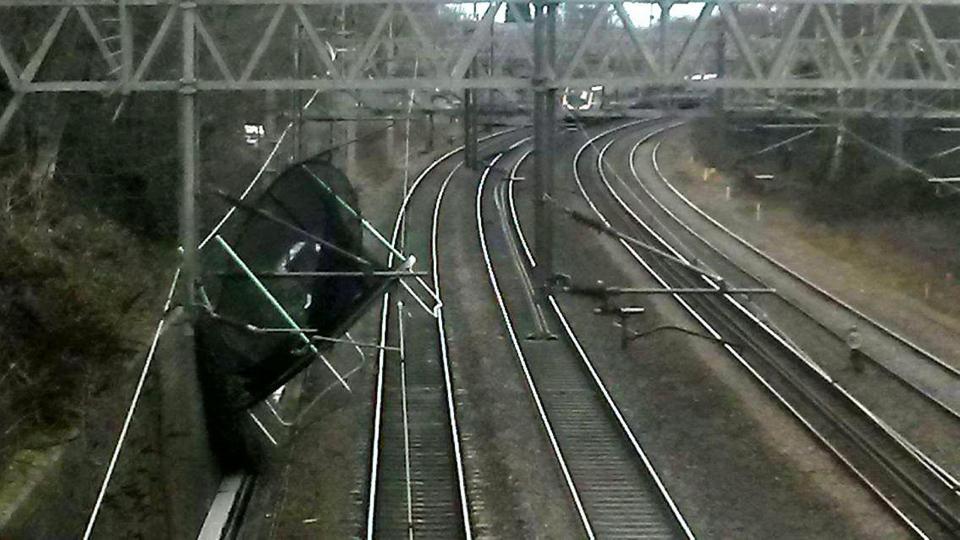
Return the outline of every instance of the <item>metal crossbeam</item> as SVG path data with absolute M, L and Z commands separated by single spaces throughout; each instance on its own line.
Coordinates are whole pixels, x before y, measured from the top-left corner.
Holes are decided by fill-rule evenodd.
M 564 292 L 600 298 L 615 296 L 636 294 L 645 295 L 672 295 L 676 294 L 689 295 L 762 294 L 774 294 L 777 290 L 770 288 L 687 288 L 631 287 L 601 287 L 568 286 L 561 288 Z
M 2 140 L 10 125 L 13 117 L 19 109 L 23 102 L 25 95 L 21 93 L 18 93 L 7 103 L 0 117 L 0 140 Z
M 792 19 L 789 19 L 788 30 L 785 38 L 779 40 L 777 50 L 775 54 L 774 60 L 767 75 L 772 78 L 781 78 L 785 76 L 789 67 L 789 63 L 793 58 L 798 40 L 805 23 L 814 7 L 810 4 L 806 4 L 792 10 Z
M 173 92 L 183 87 L 183 74 L 157 67 L 159 51 L 184 48 L 181 11 L 193 11 L 192 33 L 199 39 L 198 65 L 214 68 L 197 70 L 194 87 L 199 92 L 285 90 L 353 91 L 417 89 L 458 92 L 467 89 L 497 89 L 514 97 L 534 87 L 528 23 L 496 21 L 504 2 L 490 2 L 479 20 L 444 14 L 442 28 L 425 28 L 414 8 L 436 13 L 439 6 L 455 7 L 466 2 L 429 0 L 203 0 L 170 3 L 151 0 L 0 0 L 0 18 L 47 21 L 42 39 L 20 40 L 18 35 L 0 35 L 0 74 L 15 93 L 109 92 Z M 748 91 L 769 89 L 960 90 L 955 61 L 960 40 L 960 27 L 935 30 L 926 8 L 958 4 L 944 0 L 783 0 L 760 2 L 721 0 L 705 2 L 693 25 L 672 25 L 671 38 L 662 44 L 655 28 L 640 28 L 631 18 L 631 4 L 652 4 L 652 0 L 634 2 L 573 0 L 550 3 L 594 6 L 587 23 L 558 29 L 558 57 L 547 77 L 553 87 L 583 88 L 598 84 L 623 89 L 634 89 L 681 86 L 695 91 L 719 88 Z M 90 69 L 71 71 L 90 74 L 82 78 L 58 77 L 43 70 L 52 57 L 69 52 L 58 49 L 58 38 L 70 24 L 82 24 L 98 46 L 83 50 Z M 363 6 L 374 24 L 348 38 L 355 44 L 333 53 L 336 31 L 318 25 L 334 6 Z M 268 21 L 251 47 L 238 47 L 236 38 L 209 13 L 226 7 L 258 15 L 266 13 Z M 885 19 L 867 34 L 850 35 L 828 7 L 838 5 L 877 6 Z M 315 69 L 292 70 L 274 63 L 270 51 L 293 45 L 288 22 L 300 26 Z M 746 4 L 777 7 L 779 32 L 758 34 L 757 24 L 748 24 L 740 6 Z M 105 46 L 108 32 L 96 15 L 108 9 L 116 13 L 121 27 L 118 44 Z M 733 45 L 721 71 L 718 56 L 703 52 L 715 47 L 720 32 L 728 34 Z M 481 51 L 490 46 L 499 62 L 522 61 L 483 68 L 467 78 L 467 68 L 475 61 L 490 63 Z M 390 36 L 391 50 L 381 46 L 394 23 L 409 32 L 403 37 Z M 625 38 L 634 54 L 613 62 Z M 816 73 L 797 73 L 798 65 L 817 65 Z M 416 78 L 407 69 L 422 57 Z M 149 34 L 133 40 L 132 27 Z M 27 49 L 11 47 L 14 42 L 33 45 Z M 823 39 L 812 35 L 814 29 L 823 30 Z M 717 74 L 717 78 L 692 77 L 707 73 Z M 381 69 L 387 59 L 396 69 Z M 652 54 L 654 47 L 669 66 Z
M 398 5 L 431 5 L 435 6 L 456 5 L 473 5 L 478 0 L 193 0 L 195 4 L 203 6 L 265 6 L 288 5 L 327 6 L 359 6 L 393 4 Z M 780 5 L 800 5 L 805 4 L 834 6 L 839 5 L 862 6 L 885 5 L 907 5 L 920 4 L 926 6 L 956 6 L 956 0 L 771 0 L 714 0 L 714 4 L 763 6 Z M 0 7 L 87 6 L 117 7 L 117 0 L 0 0 Z M 676 5 L 680 4 L 701 3 L 696 0 L 606 0 L 607 4 L 665 4 Z M 167 3 L 162 0 L 126 0 L 127 5 L 133 7 L 152 7 Z M 572 5 L 597 4 L 597 0 L 551 0 L 549 4 L 560 6 L 567 4 Z
M 500 9 L 504 2 L 496 2 L 490 4 L 485 11 L 484 15 L 473 29 L 470 39 L 464 47 L 461 53 L 452 67 L 450 75 L 452 79 L 461 79 L 466 76 L 467 70 L 481 48 L 488 43 L 491 37 L 490 30 L 493 26 L 496 14 Z
M 660 77 L 660 67 L 657 63 L 652 53 L 639 35 L 627 12 L 622 3 L 615 3 L 614 8 L 626 34 L 628 35 L 630 41 L 652 74 Z
M 577 46 L 573 57 L 566 67 L 563 78 L 567 79 L 572 78 L 577 68 L 581 65 L 584 56 L 591 44 L 595 42 L 596 35 L 605 19 L 608 14 L 608 4 L 600 4 L 594 9 L 588 29 L 583 35 L 580 42 Z
M 828 51 L 839 60 L 844 69 L 846 77 L 852 80 L 860 77 L 854 65 L 854 61 L 845 43 L 840 30 L 835 23 L 834 19 L 825 5 L 817 5 L 817 11 L 822 24 L 826 31 L 831 46 Z

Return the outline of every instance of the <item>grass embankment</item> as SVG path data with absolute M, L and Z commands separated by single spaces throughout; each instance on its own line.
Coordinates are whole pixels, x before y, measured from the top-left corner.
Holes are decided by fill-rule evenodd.
M 904 133 L 903 155 L 898 161 L 894 159 L 896 144 L 888 121 L 874 118 L 848 119 L 842 143 L 838 149 L 836 129 L 822 128 L 791 143 L 757 154 L 774 144 L 802 134 L 805 130 L 753 130 L 751 122 L 723 122 L 712 119 L 699 120 L 691 132 L 697 158 L 739 180 L 744 188 L 797 200 L 806 214 L 813 219 L 827 223 L 842 223 L 863 219 L 943 216 L 946 220 L 960 217 L 955 197 L 948 197 L 927 182 L 929 176 L 953 176 L 960 162 L 955 156 L 936 158 L 935 153 L 951 146 L 952 140 L 928 129 L 932 126 L 917 124 Z M 774 174 L 775 182 L 755 181 L 752 175 L 762 173 Z
M 850 119 L 846 125 L 856 136 L 847 136 L 837 155 L 835 129 L 822 129 L 787 146 L 759 155 L 754 153 L 803 130 L 777 131 L 751 129 L 751 122 L 742 122 L 739 128 L 711 119 L 698 121 L 689 132 L 692 152 L 688 166 L 688 178 L 699 178 L 704 166 L 715 167 L 741 200 L 763 201 L 767 220 L 779 215 L 782 225 L 824 252 L 860 267 L 868 282 L 915 296 L 942 313 L 954 316 L 960 313 L 955 297 L 960 273 L 960 255 L 955 248 L 960 228 L 960 195 L 938 189 L 927 181 L 927 176 L 952 176 L 960 161 L 955 155 L 937 159 L 936 154 L 956 142 L 919 122 L 905 133 L 903 161 L 911 166 L 898 167 L 896 162 L 883 154 L 895 146 L 890 140 L 890 126 L 878 119 Z M 773 174 L 774 180 L 757 180 L 753 174 Z
M 54 186 L 39 217 L 36 211 L 14 211 L 0 218 L 0 414 L 0 461 L 6 461 L 16 450 L 53 445 L 82 429 L 92 399 L 103 392 L 130 379 L 132 364 L 143 354 L 175 262 L 171 247 L 141 239 L 97 211 L 69 204 L 64 193 Z
M 112 429 L 119 430 L 124 399 L 117 398 L 117 411 L 90 411 L 91 401 L 106 390 L 121 387 L 119 395 L 128 395 L 148 347 L 176 264 L 177 198 L 180 179 L 175 115 L 168 114 L 175 104 L 175 95 L 132 96 L 116 121 L 111 120 L 117 104 L 93 98 L 78 98 L 63 107 L 69 113 L 51 170 L 56 173 L 40 182 L 30 171 L 47 170 L 37 164 L 46 149 L 34 144 L 27 128 L 34 119 L 29 108 L 19 119 L 23 121 L 0 150 L 0 463 L 18 448 L 51 443 L 47 434 L 78 430 L 84 434 L 84 416 L 94 413 L 119 418 Z M 241 189 L 257 170 L 264 154 L 243 142 L 243 123 L 265 117 L 261 97 L 230 95 L 200 101 L 201 139 L 200 173 L 204 184 L 235 191 Z M 221 216 L 224 203 L 200 196 L 201 216 Z

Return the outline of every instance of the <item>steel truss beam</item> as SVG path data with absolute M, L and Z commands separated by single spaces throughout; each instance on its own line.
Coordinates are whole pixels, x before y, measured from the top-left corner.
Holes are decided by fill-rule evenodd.
M 184 75 L 163 61 L 170 51 L 183 51 L 182 11 L 192 5 L 197 61 L 194 89 L 201 92 L 283 90 L 351 91 L 416 89 L 460 92 L 466 89 L 498 89 L 509 93 L 534 88 L 528 24 L 496 22 L 505 2 L 490 2 L 479 21 L 465 16 L 457 1 L 421 0 L 199 0 L 192 2 L 153 0 L 0 0 L 0 20 L 18 14 L 20 20 L 47 21 L 41 39 L 25 39 L 0 24 L 0 75 L 15 93 L 87 92 L 91 93 L 179 91 Z M 640 28 L 630 18 L 630 4 L 652 3 L 578 0 L 550 3 L 594 6 L 587 25 L 558 29 L 558 58 L 547 83 L 555 88 L 604 85 L 621 89 L 682 86 L 691 89 L 777 90 L 781 89 L 958 90 L 960 24 L 948 32 L 934 29 L 927 7 L 958 4 L 944 0 L 786 0 L 759 2 L 716 0 L 704 3 L 699 17 L 679 37 L 659 46 L 655 30 Z M 71 52 L 90 66 L 84 79 L 59 78 L 43 70 L 51 57 L 68 52 L 57 49 L 59 35 L 71 24 L 80 24 L 94 45 Z M 852 35 L 836 21 L 830 5 L 876 6 L 884 18 L 869 34 Z M 224 8 L 264 19 L 263 30 L 247 48 L 221 22 Z M 346 41 L 325 23 L 343 6 L 363 10 L 364 19 L 371 22 Z M 777 6 L 779 30 L 772 38 L 746 22 L 744 4 Z M 276 51 L 292 49 L 292 25 L 303 28 L 302 41 L 315 62 L 299 75 Z M 713 79 L 693 76 L 719 73 L 716 57 L 702 51 L 714 47 L 719 31 L 728 34 L 732 43 L 723 75 Z M 108 36 L 105 15 L 120 21 L 119 36 Z M 390 41 L 399 49 L 388 54 L 386 28 L 404 36 Z M 467 78 L 467 68 L 475 61 L 484 69 Z M 498 65 L 490 66 L 486 48 L 493 48 Z M 812 66 L 815 72 L 801 72 L 800 66 Z M 383 69 L 389 59 L 397 69 Z M 431 16 L 438 24 L 427 25 Z
M 196 4 L 203 6 L 260 6 L 293 5 L 322 6 L 359 6 L 391 4 L 398 5 L 429 5 L 434 6 L 457 5 L 472 5 L 480 0 L 293 0 L 194 0 Z M 836 6 L 910 5 L 919 4 L 926 6 L 956 6 L 956 0 L 770 0 L 713 0 L 714 4 L 763 6 L 778 5 L 801 5 L 806 4 Z M 89 6 L 116 7 L 119 0 L 0 0 L 0 7 L 75 6 Z M 647 4 L 666 5 L 701 4 L 704 0 L 608 0 L 602 3 L 613 4 Z M 125 0 L 126 5 L 132 7 L 152 7 L 169 4 L 171 0 Z M 568 5 L 598 4 L 597 0 L 555 0 L 547 3 L 559 6 Z

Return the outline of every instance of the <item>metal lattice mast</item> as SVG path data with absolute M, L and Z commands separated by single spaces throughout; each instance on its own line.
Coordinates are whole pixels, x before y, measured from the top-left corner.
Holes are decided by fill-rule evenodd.
M 555 78 L 557 2 L 548 2 L 535 3 L 534 30 L 534 146 L 535 246 L 537 265 L 534 269 L 536 282 L 545 303 L 548 292 L 548 281 L 553 274 L 553 257 L 554 237 L 552 211 L 548 204 L 552 195 L 555 163 L 555 146 L 557 87 Z

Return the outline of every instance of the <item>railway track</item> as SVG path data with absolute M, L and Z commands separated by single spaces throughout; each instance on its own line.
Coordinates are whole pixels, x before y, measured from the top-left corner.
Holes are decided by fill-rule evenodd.
M 875 419 L 892 437 L 902 440 L 905 445 L 949 484 L 954 492 L 960 495 L 956 455 L 942 455 L 934 460 L 918 446 L 930 446 L 933 441 L 923 441 L 927 444 L 913 444 L 912 439 L 925 436 L 934 421 L 942 429 L 934 437 L 940 440 L 960 440 L 960 414 L 953 404 L 945 401 L 939 392 L 932 391 L 923 383 L 906 376 L 882 362 L 873 362 L 894 386 L 888 390 L 912 400 L 919 416 L 924 419 L 919 430 L 913 421 L 904 424 L 903 429 L 911 429 L 910 437 L 906 437 L 884 420 Z M 789 320 L 791 314 L 799 314 L 799 324 L 812 325 L 818 337 L 825 337 L 819 348 L 810 350 L 818 344 L 803 344 L 808 354 L 816 357 L 823 377 L 842 392 L 869 397 L 882 389 L 875 377 L 864 382 L 855 376 L 842 383 L 829 373 L 841 372 L 846 366 L 846 347 L 842 335 L 816 317 L 796 299 L 777 289 L 777 293 L 768 298 L 751 300 L 762 305 L 763 314 Z M 790 270 L 704 214 L 670 185 L 657 164 L 657 151 L 662 141 L 657 141 L 651 153 L 651 160 L 654 172 L 681 200 L 723 232 L 761 257 L 810 294 L 827 300 L 831 308 L 846 313 L 857 320 L 866 322 L 893 341 L 909 348 L 924 365 L 938 373 L 943 381 L 960 383 L 960 377 L 952 366 L 861 312 Z M 636 155 L 646 137 L 631 145 L 629 157 L 631 175 L 650 201 L 689 236 L 690 240 L 704 247 L 710 257 L 705 259 L 715 269 L 722 268 L 725 276 L 736 277 L 745 286 L 771 288 L 775 285 L 747 270 L 686 223 L 651 192 L 637 172 Z M 882 395 L 872 405 L 859 407 L 867 411 L 877 407 L 889 409 L 893 395 Z M 847 386 L 860 385 L 859 392 L 849 391 Z M 941 467 L 937 461 L 947 462 L 953 466 Z M 832 360 L 833 365 L 827 370 L 825 363 Z M 642 202 L 636 193 L 631 193 L 638 202 Z M 932 445 L 931 450 L 937 453 L 938 449 Z M 899 408 L 902 402 L 893 406 Z
M 389 293 L 384 295 L 382 306 L 374 412 L 369 481 L 367 487 L 365 537 L 370 538 L 473 538 L 462 448 L 463 439 L 458 422 L 442 301 L 438 302 L 432 317 L 414 306 L 407 307 Z M 432 286 L 438 300 L 442 298 L 437 261 L 439 208 L 448 184 L 462 167 L 456 161 L 460 148 L 438 158 L 415 179 L 403 200 L 395 220 L 391 243 L 403 246 L 406 252 L 431 261 Z M 483 138 L 488 145 L 498 146 L 515 130 L 507 130 Z M 407 239 L 403 233 L 404 227 L 415 232 Z M 386 347 L 395 347 L 399 352 L 390 351 Z
M 488 190 L 488 182 L 504 156 L 500 154 L 493 159 L 481 177 L 476 193 L 476 212 L 478 236 L 489 279 L 507 335 L 583 529 L 587 538 L 694 538 L 691 530 L 598 374 L 556 299 L 549 294 L 546 305 L 562 330 L 562 340 L 522 340 L 518 335 L 516 320 L 521 319 L 531 327 L 537 326 L 538 311 L 529 298 L 535 293 L 525 273 L 536 264 L 520 228 L 509 177 Z M 496 220 L 485 217 L 485 210 L 494 204 L 500 211 Z M 504 279 L 504 267 L 513 268 L 517 279 Z M 490 250 L 491 241 L 506 249 Z M 515 175 L 519 162 L 511 171 L 511 178 Z M 494 227 L 492 221 L 500 221 L 500 227 Z
M 837 356 L 846 351 L 843 335 L 826 324 L 801 305 L 797 300 L 785 295 L 770 282 L 745 269 L 721 249 L 697 232 L 666 206 L 651 192 L 642 180 L 636 169 L 636 154 L 641 145 L 666 130 L 678 126 L 673 124 L 639 140 L 630 147 L 629 164 L 634 183 L 642 189 L 643 197 L 620 177 L 616 175 L 615 181 L 602 178 L 610 184 L 620 183 L 628 198 L 639 204 L 649 218 L 660 227 L 664 235 L 670 237 L 671 245 L 689 258 L 708 261 L 711 267 L 726 277 L 734 277 L 739 280 L 737 285 L 748 288 L 772 288 L 776 293 L 764 298 L 773 298 L 787 306 L 808 322 L 818 327 L 832 343 L 832 349 L 821 352 Z M 939 358 L 861 312 L 790 270 L 704 214 L 671 186 L 662 174 L 656 160 L 656 152 L 659 147 L 659 141 L 654 148 L 652 159 L 654 171 L 679 198 L 710 222 L 771 264 L 776 271 L 780 271 L 801 285 L 803 289 L 829 301 L 831 306 L 869 324 L 894 341 L 908 348 L 946 380 L 960 382 L 960 372 Z M 930 389 L 930 381 L 924 384 L 903 375 L 880 362 L 874 364 L 936 408 L 940 414 L 960 420 L 960 412 L 954 404 L 949 403 Z M 612 142 L 601 149 L 598 162 L 603 160 L 603 155 L 612 146 Z M 669 220 L 683 232 L 677 233 L 670 229 Z M 691 241 L 704 250 L 695 251 L 689 248 Z M 653 213 L 652 208 L 662 212 L 665 219 Z M 769 315 L 770 306 L 765 305 L 764 316 Z M 763 303 L 758 298 L 750 298 L 750 302 Z M 686 242 L 679 237 L 682 233 L 688 238 Z
M 960 394 L 945 395 L 939 382 L 946 380 L 960 385 L 960 370 L 935 355 L 879 321 L 833 295 L 782 264 L 765 252 L 754 246 L 703 212 L 678 191 L 662 173 L 656 156 L 662 141 L 658 141 L 651 152 L 651 162 L 657 177 L 688 207 L 713 226 L 745 249 L 759 257 L 805 292 L 821 299 L 837 312 L 846 315 L 845 319 L 831 327 L 816 317 L 795 299 L 780 292 L 775 297 L 820 328 L 832 339 L 835 345 L 843 345 L 843 334 L 833 327 L 853 321 L 866 324 L 879 335 L 904 348 L 899 354 L 921 361 L 926 371 L 918 376 L 902 372 L 883 362 L 874 361 L 873 365 L 883 370 L 955 420 L 960 420 Z M 639 141 L 631 147 L 629 158 L 631 174 L 636 182 L 650 200 L 696 241 L 707 248 L 716 258 L 718 263 L 734 272 L 747 283 L 770 288 L 770 283 L 739 265 L 730 257 L 687 224 L 648 189 L 636 169 L 636 155 L 643 141 Z M 917 363 L 912 363 L 911 368 L 916 371 Z
M 657 175 L 672 193 L 688 207 L 709 223 L 751 252 L 762 258 L 783 273 L 802 285 L 810 292 L 828 301 L 831 305 L 865 323 L 911 351 L 935 369 L 938 375 L 949 376 L 951 380 L 960 381 L 960 368 L 946 362 L 928 350 L 884 323 L 860 310 L 795 272 L 764 251 L 758 248 L 708 215 L 677 190 L 663 174 L 659 166 L 657 156 L 662 141 L 658 141 L 651 154 L 651 161 Z M 639 142 L 631 150 L 630 163 L 635 164 L 635 155 L 639 147 Z M 639 178 L 633 166 L 632 172 L 639 183 Z M 954 411 L 954 415 L 960 414 Z
M 920 537 L 948 537 L 958 532 L 957 487 L 955 480 L 933 461 L 865 407 L 815 363 L 785 335 L 763 320 L 738 298 L 727 293 L 694 297 L 673 296 L 712 337 L 725 342 L 723 346 L 764 388 L 792 414 L 907 526 Z M 575 178 L 579 191 L 594 213 L 606 224 L 638 236 L 683 261 L 695 260 L 689 247 L 680 242 L 680 231 L 670 229 L 654 215 L 637 213 L 648 210 L 639 195 L 615 171 L 607 170 L 602 157 L 621 134 L 634 127 L 636 123 L 611 129 L 593 138 L 578 151 L 574 164 Z M 621 245 L 663 287 L 720 287 L 707 276 L 696 275 L 658 258 L 640 253 L 621 239 Z M 586 170 L 596 175 L 597 182 L 588 186 L 583 180 L 580 170 L 587 149 L 596 149 L 597 160 Z M 645 141 L 666 127 L 662 125 L 651 131 L 647 129 L 640 141 Z M 609 176 L 615 176 L 619 183 L 615 186 Z M 730 342 L 743 344 L 736 349 Z M 652 223 L 664 229 L 654 230 Z

